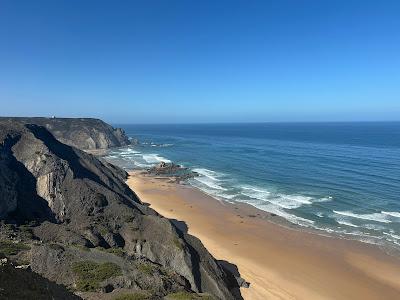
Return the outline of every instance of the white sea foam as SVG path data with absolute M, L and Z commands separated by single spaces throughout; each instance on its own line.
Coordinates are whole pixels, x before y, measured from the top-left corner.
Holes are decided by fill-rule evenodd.
M 290 223 L 299 225 L 305 227 L 312 227 L 315 222 L 314 221 L 291 214 L 285 211 L 280 207 L 268 202 L 256 200 L 248 199 L 242 199 L 244 200 L 239 200 L 239 202 L 243 202 L 251 205 L 257 208 L 277 215 L 285 219 L 290 222 Z
M 148 168 L 150 165 L 149 164 L 145 164 L 135 161 L 133 162 L 137 167 L 142 168 Z
M 266 201 L 287 209 L 293 209 L 298 208 L 304 205 L 310 205 L 315 202 L 324 202 L 329 201 L 333 198 L 328 197 L 316 198 L 308 196 L 292 194 L 284 194 L 280 193 L 276 194 L 268 190 L 262 188 L 245 185 L 241 187 L 242 191 L 241 192 L 242 195 L 264 201 Z
M 264 193 L 267 192 L 269 193 L 270 192 L 264 189 L 259 188 L 251 186 L 244 185 L 240 187 L 242 188 L 242 189 L 251 191 L 256 192 Z
M 393 234 L 393 233 L 384 232 L 382 233 L 393 238 L 397 240 L 400 240 L 400 236 L 398 235 Z
M 214 180 L 209 177 L 203 176 L 198 176 L 200 177 L 196 177 L 193 179 L 213 189 L 218 190 L 226 191 L 227 189 L 217 184 Z
M 385 229 L 385 226 L 384 226 L 377 224 L 363 224 L 362 227 L 367 229 L 376 231 L 380 231 Z
M 333 212 L 337 214 L 354 218 L 372 221 L 384 223 L 391 223 L 391 221 L 389 220 L 387 215 L 379 213 L 363 214 L 357 214 L 350 211 L 337 211 L 333 210 Z
M 222 198 L 224 199 L 228 199 L 230 200 L 235 198 L 236 197 L 238 196 L 234 194 L 220 193 L 218 193 L 217 196 Z
M 159 163 L 161 162 L 170 163 L 172 162 L 168 159 L 158 155 L 159 154 L 143 154 L 142 157 L 147 163 L 154 164 Z
M 314 198 L 312 202 L 314 203 L 327 202 L 334 200 L 333 199 L 333 197 L 331 196 L 325 196 L 327 197 L 318 198 Z
M 215 196 L 218 196 L 224 198 L 220 191 L 227 191 L 228 189 L 220 185 L 222 180 L 221 177 L 225 175 L 224 174 L 207 169 L 203 168 L 195 168 L 192 170 L 200 175 L 200 176 L 194 178 L 194 181 L 196 181 L 212 189 L 211 191 L 207 190 L 206 192 L 211 194 Z M 225 198 L 231 199 L 234 197 L 230 198 L 229 197 L 229 196 Z M 219 190 L 218 194 L 215 190 Z
M 357 228 L 361 226 L 358 226 L 350 222 L 342 220 L 336 220 L 337 223 L 348 226 L 353 227 L 357 227 Z
M 194 168 L 193 171 L 196 172 L 201 175 L 209 178 L 215 181 L 219 181 L 221 180 L 217 177 L 223 176 L 223 174 L 218 172 L 213 171 L 208 169 L 202 168 Z
M 399 218 L 400 218 L 400 212 L 383 211 L 380 212 L 383 214 L 388 215 L 392 217 Z
M 132 148 L 129 148 L 125 149 L 119 152 L 119 155 L 126 155 L 137 154 L 141 153 L 139 151 L 131 149 Z
M 299 196 L 293 196 L 288 198 L 288 202 L 295 202 L 296 205 L 287 204 L 283 206 L 282 204 L 284 200 L 274 196 L 275 201 L 281 205 L 278 205 L 269 199 L 271 193 L 264 189 L 251 186 L 241 186 L 242 191 L 238 194 L 227 194 L 228 189 L 221 186 L 221 180 L 223 183 L 223 178 L 224 174 L 210 170 L 197 168 L 192 170 L 202 175 L 195 178 L 192 182 L 193 184 L 208 194 L 222 200 L 229 202 L 230 199 L 235 199 L 235 201 L 246 203 L 260 209 L 277 215 L 294 224 L 306 227 L 311 227 L 314 223 L 314 221 L 308 219 L 302 218 L 284 211 L 282 208 L 292 207 L 296 206 L 297 207 L 303 205 L 308 199 L 307 197 Z M 244 199 L 240 196 L 247 195 L 248 199 Z M 282 199 L 286 197 L 286 195 L 281 195 Z M 198 185 L 199 182 L 202 185 Z

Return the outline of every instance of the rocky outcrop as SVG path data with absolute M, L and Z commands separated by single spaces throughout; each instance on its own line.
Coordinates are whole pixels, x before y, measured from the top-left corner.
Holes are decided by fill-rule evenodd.
M 7 139 L 3 139 L 3 144 L 0 144 L 0 199 L 0 218 L 4 218 L 9 213 L 17 209 L 17 184 L 18 178 L 16 173 L 12 169 L 8 167 L 11 157 L 10 151 L 5 151 L 7 145 L 10 141 Z
M 27 124 L 34 124 L 45 127 L 49 131 L 61 142 L 84 150 L 107 149 L 113 147 L 117 147 L 129 145 L 130 141 L 122 128 L 114 128 L 101 120 L 89 118 L 41 118 L 37 117 L 31 118 L 1 117 L 0 122 L 12 125 L 16 123 Z
M 54 283 L 34 272 L 13 266 L 13 265 L 7 262 L 6 258 L 4 263 L 0 263 L 0 299 L 8 300 L 23 299 L 37 299 L 50 300 L 54 299 L 75 300 L 82 299 L 68 290 L 63 286 Z
M 149 175 L 158 176 L 164 176 L 172 178 L 176 181 L 179 182 L 195 177 L 200 175 L 196 172 L 192 171 L 189 169 L 178 164 L 172 163 L 161 162 L 155 166 L 148 169 L 147 168 L 147 172 Z
M 196 238 L 178 230 L 168 219 L 162 217 L 140 201 L 124 182 L 127 175 L 124 171 L 76 148 L 61 143 L 45 128 L 34 124 L 0 123 L 0 215 L 5 223 L 14 224 L 10 227 L 4 223 L 0 229 L 0 253 L 2 253 L 2 239 L 29 245 L 29 251 L 22 247 L 21 254 L 12 254 L 10 258 L 17 259 L 21 255 L 28 261 L 33 271 L 49 280 L 76 290 L 81 297 L 86 298 L 86 292 L 97 293 L 100 300 L 102 293 L 125 291 L 147 293 L 151 299 L 160 299 L 172 292 L 183 291 L 194 293 L 206 293 L 218 299 L 239 299 L 231 292 L 238 286 L 232 275 L 223 269 Z M 94 282 L 88 282 L 89 274 L 82 277 L 79 272 L 88 272 L 97 265 L 100 271 L 107 267 L 114 271 L 105 273 L 111 277 L 93 276 Z

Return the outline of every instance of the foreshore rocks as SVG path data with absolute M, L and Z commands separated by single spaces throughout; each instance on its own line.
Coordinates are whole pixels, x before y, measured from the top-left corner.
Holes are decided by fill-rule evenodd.
M 195 172 L 190 170 L 187 168 L 175 163 L 160 162 L 159 164 L 151 168 L 147 169 L 147 173 L 150 175 L 157 176 L 164 176 L 172 178 L 177 182 L 181 182 L 185 180 L 199 176 L 199 174 Z
M 142 202 L 125 183 L 127 173 L 121 169 L 76 148 L 62 143 L 43 126 L 7 121 L 0 124 L 0 255 L 21 265 L 29 266 L 31 273 L 57 286 L 64 286 L 73 291 L 66 299 L 77 297 L 102 299 L 105 294 L 112 293 L 116 296 L 120 294 L 143 295 L 144 299 L 162 299 L 173 293 L 204 293 L 215 299 L 242 299 L 235 291 L 238 286 L 233 275 L 219 265 L 198 239 L 176 228 L 171 221 L 161 216 Z M 19 276 L 19 272 L 2 273 L 4 281 L 0 283 L 0 299 L 4 283 Z M 176 165 L 162 165 L 160 170 L 180 170 Z

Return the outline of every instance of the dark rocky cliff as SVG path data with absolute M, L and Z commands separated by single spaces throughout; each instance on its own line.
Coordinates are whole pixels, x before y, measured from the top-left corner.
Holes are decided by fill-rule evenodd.
M 194 293 L 195 297 L 211 299 L 241 299 L 232 292 L 237 288 L 235 278 L 221 267 L 196 238 L 178 230 L 168 219 L 162 217 L 141 202 L 125 183 L 126 173 L 118 168 L 100 160 L 89 154 L 56 140 L 46 128 L 37 125 L 9 121 L 0 123 L 0 240 L 0 254 L 19 264 L 29 265 L 33 272 L 46 279 L 67 287 L 81 297 L 101 299 L 110 293 L 117 295 L 123 292 L 144 297 L 139 299 L 161 299 L 175 293 Z M 0 282 L 0 299 L 2 286 Z
M 17 122 L 23 124 L 34 124 L 45 127 L 48 130 L 61 142 L 74 147 L 85 150 L 104 149 L 129 145 L 130 142 L 124 131 L 120 128 L 114 128 L 102 120 L 90 118 L 48 118 L 36 117 L 28 118 L 6 117 L 0 117 L 0 122 L 11 125 Z

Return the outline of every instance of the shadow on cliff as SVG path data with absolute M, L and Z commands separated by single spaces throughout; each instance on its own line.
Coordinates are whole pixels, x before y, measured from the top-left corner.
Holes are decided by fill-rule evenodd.
M 236 265 L 225 260 L 216 260 L 216 262 L 224 272 L 227 277 L 227 282 L 231 292 L 234 295 L 235 299 L 243 300 L 243 297 L 241 295 L 239 283 L 246 282 L 240 275 L 238 268 Z M 189 235 L 188 230 L 189 228 L 186 222 L 175 219 L 169 219 L 174 226 L 177 230 L 181 238 L 185 235 Z M 195 249 L 189 245 L 193 249 L 190 249 L 198 255 L 192 258 L 192 263 L 196 268 L 194 269 L 199 270 L 199 261 L 200 257 Z M 195 275 L 196 283 L 201 290 L 201 283 L 200 276 L 202 275 L 198 271 Z
M 58 157 L 68 162 L 69 166 L 73 172 L 75 178 L 80 179 L 87 179 L 94 182 L 103 187 L 119 195 L 121 201 L 129 207 L 138 209 L 138 207 L 134 206 L 130 201 L 141 203 L 136 195 L 128 186 L 119 184 L 113 179 L 114 174 L 112 168 L 108 167 L 99 160 L 98 160 L 91 155 L 80 150 L 62 143 L 55 138 L 46 128 L 32 124 L 26 124 L 25 126 L 30 130 L 35 137 L 42 141 L 51 152 Z M 110 174 L 101 174 L 103 179 L 93 170 L 99 170 L 104 167 L 103 171 L 107 169 Z M 112 187 L 118 187 L 118 190 Z M 108 175 L 113 174 L 113 177 Z M 82 163 L 84 160 L 85 164 Z
M 75 300 L 83 299 L 75 295 L 64 286 L 55 283 L 40 275 L 29 270 L 17 269 L 10 264 L 0 266 L 0 299 L 8 300 L 23 299 L 37 299 L 50 300 L 54 299 Z
M 19 223 L 24 223 L 27 221 L 33 221 L 33 220 L 41 222 L 46 220 L 51 222 L 55 222 L 55 217 L 48 205 L 48 202 L 37 194 L 36 187 L 36 179 L 23 164 L 14 157 L 11 150 L 12 146 L 17 143 L 20 138 L 19 136 L 12 138 L 7 138 L 3 145 L 2 150 L 4 157 L 2 158 L 9 169 L 16 173 L 17 177 L 16 191 L 17 193 L 17 207 L 15 211 L 9 214 L 9 218 Z

